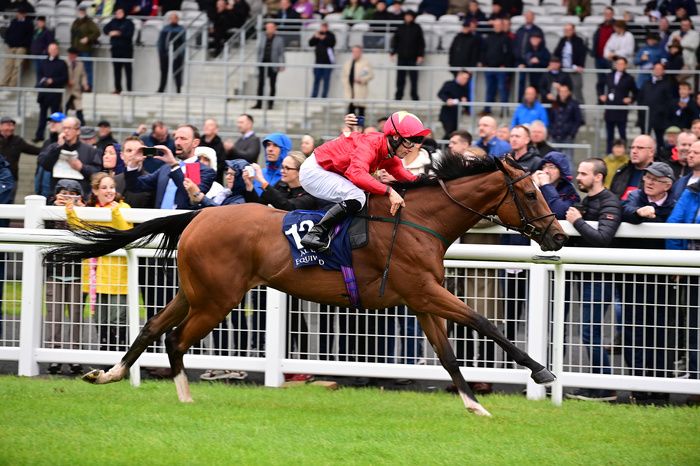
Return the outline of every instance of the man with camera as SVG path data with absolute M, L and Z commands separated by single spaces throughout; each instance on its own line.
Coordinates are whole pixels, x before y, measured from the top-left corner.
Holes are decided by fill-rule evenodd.
M 328 22 L 322 22 L 318 31 L 309 39 L 309 46 L 315 47 L 315 64 L 320 65 L 331 65 L 335 63 L 335 55 L 333 49 L 336 43 L 335 35 L 329 29 Z M 319 88 L 322 82 L 321 98 L 326 98 L 328 95 L 332 68 L 323 66 L 325 67 L 314 68 L 313 71 L 314 78 L 311 98 L 318 98 Z
M 38 160 L 39 166 L 52 173 L 51 190 L 52 192 L 58 180 L 63 178 L 79 180 L 84 193 L 91 192 L 90 179 L 93 174 L 101 170 L 102 165 L 99 153 L 93 146 L 80 141 L 80 121 L 74 117 L 67 117 L 61 121 L 62 129 L 58 136 L 57 141 L 46 146 L 39 155 Z

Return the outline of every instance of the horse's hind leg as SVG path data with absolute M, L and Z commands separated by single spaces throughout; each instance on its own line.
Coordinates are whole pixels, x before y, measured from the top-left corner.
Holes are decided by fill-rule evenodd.
M 552 373 L 505 337 L 493 323 L 473 310 L 463 302 L 441 286 L 435 283 L 420 296 L 408 303 L 411 307 L 472 328 L 481 334 L 494 340 L 507 354 L 513 360 L 517 363 L 528 368 L 532 371 L 531 377 L 539 384 L 548 384 L 554 381 L 556 377 Z
M 469 411 L 479 415 L 490 416 L 490 414 L 477 400 L 460 371 L 459 364 L 453 351 L 448 339 L 445 320 L 433 315 L 422 313 L 417 313 L 416 315 L 425 334 L 439 358 L 442 365 L 447 371 L 451 377 L 466 407 Z
M 102 370 L 93 370 L 84 375 L 83 379 L 90 383 L 101 384 L 115 382 L 123 379 L 127 374 L 129 369 L 146 349 L 152 343 L 164 333 L 179 324 L 186 316 L 189 309 L 189 304 L 183 291 L 181 289 L 172 301 L 161 311 L 148 320 L 120 362 L 106 372 Z

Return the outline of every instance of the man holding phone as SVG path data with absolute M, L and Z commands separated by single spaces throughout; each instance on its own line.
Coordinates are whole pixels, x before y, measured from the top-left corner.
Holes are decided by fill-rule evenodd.
M 175 155 L 166 145 L 157 145 L 153 147 L 143 147 L 126 162 L 127 170 L 125 174 L 126 189 L 135 192 L 155 192 L 155 207 L 163 209 L 193 209 L 183 182 L 186 176 L 197 184 L 202 192 L 208 192 L 216 176 L 216 172 L 212 169 L 200 164 L 194 152 L 200 141 L 200 135 L 197 129 L 191 125 L 180 125 L 174 133 L 175 147 Z M 152 173 L 139 176 L 138 169 L 148 157 L 163 162 L 162 166 Z

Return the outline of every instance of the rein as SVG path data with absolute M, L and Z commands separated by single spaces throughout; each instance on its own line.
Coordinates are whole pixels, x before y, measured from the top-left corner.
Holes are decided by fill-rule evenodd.
M 429 228 L 425 226 L 409 221 L 402 219 L 397 223 L 411 227 L 429 234 L 437 238 L 444 244 L 446 248 L 450 246 L 451 242 L 446 239 L 446 238 L 436 231 Z M 373 221 L 393 224 L 397 222 L 396 218 L 370 215 L 357 215 L 357 217 L 364 218 L 370 221 Z

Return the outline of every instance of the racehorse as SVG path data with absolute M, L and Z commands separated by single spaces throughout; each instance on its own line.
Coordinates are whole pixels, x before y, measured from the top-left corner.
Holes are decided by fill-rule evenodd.
M 458 390 L 467 410 L 482 415 L 491 415 L 478 401 L 459 370 L 459 364 L 448 341 L 446 319 L 469 327 L 497 342 L 513 361 L 530 369 L 532 378 L 539 384 L 549 384 L 556 378 L 552 373 L 511 342 L 487 319 L 476 312 L 442 286 L 444 275 L 443 257 L 449 245 L 482 218 L 490 218 L 538 242 L 543 250 L 559 250 L 568 239 L 531 178 L 512 158 L 495 159 L 446 154 L 433 164 L 431 176 L 397 188 L 404 188 L 406 204 L 395 237 L 395 245 L 385 292 L 380 298 L 379 287 L 394 229 L 394 219 L 380 216 L 390 211 L 387 197 L 372 198 L 368 214 L 370 220 L 368 245 L 352 252 L 362 306 L 373 310 L 405 304 L 414 311 L 425 334 Z M 89 382 L 101 384 L 119 381 L 148 346 L 164 333 L 175 329 L 166 336 L 166 346 L 179 401 L 192 402 L 182 356 L 222 321 L 252 287 L 267 285 L 305 300 L 347 307 L 350 303 L 341 273 L 323 270 L 319 267 L 293 268 L 288 242 L 282 232 L 282 221 L 286 212 L 257 204 L 242 204 L 201 210 L 149 220 L 128 231 L 91 226 L 74 232 L 89 243 L 63 245 L 48 251 L 46 258 L 64 261 L 100 256 L 124 247 L 135 247 L 152 241 L 162 233 L 159 252 L 167 256 L 176 248 L 180 285 L 176 297 L 146 323 L 121 361 L 107 371 L 94 370 L 82 376 Z

